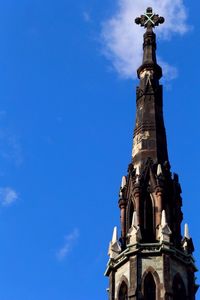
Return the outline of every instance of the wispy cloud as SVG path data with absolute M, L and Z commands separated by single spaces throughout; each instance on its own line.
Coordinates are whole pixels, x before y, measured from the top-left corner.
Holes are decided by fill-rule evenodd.
M 104 53 L 109 60 L 111 60 L 113 66 L 120 76 L 124 78 L 136 78 L 136 69 L 140 66 L 142 58 L 142 42 L 144 29 L 134 24 L 134 19 L 139 16 L 145 11 L 148 6 L 153 7 L 155 13 L 165 17 L 166 21 L 163 25 L 158 27 L 156 31 L 160 39 L 169 39 L 174 34 L 184 35 L 190 28 L 187 22 L 187 14 L 186 9 L 182 0 L 176 0 L 172 1 L 168 0 L 125 0 L 118 0 L 118 5 L 115 14 L 108 20 L 103 23 L 102 28 L 102 33 L 101 35 L 103 43 L 103 49 Z M 163 61 L 161 58 L 157 60 L 162 61 L 164 74 L 167 79 L 172 79 L 177 76 L 177 72 L 176 68 Z
M 83 13 L 83 18 L 86 23 L 92 22 L 91 21 L 91 16 L 89 12 L 85 11 Z
M 0 159 L 2 159 L 16 165 L 18 168 L 23 162 L 23 158 L 22 147 L 19 135 L 18 135 L 11 129 L 7 126 L 8 120 L 9 122 L 9 117 L 6 110 L 0 110 Z
M 1 187 L 0 190 L 0 204 L 3 206 L 9 206 L 13 204 L 13 203 L 17 201 L 18 197 L 18 195 L 16 191 L 10 187 Z
M 7 130 L 5 129 L 1 129 L 0 132 L 0 149 L 1 147 L 0 153 L 0 157 L 10 162 L 14 163 L 17 167 L 21 165 L 23 162 L 23 158 L 22 149 L 20 141 L 20 138 L 16 135 L 11 133 Z
M 64 245 L 60 248 L 56 254 L 56 256 L 58 260 L 62 260 L 68 255 L 75 245 L 79 237 L 79 231 L 76 227 L 72 232 L 65 236 L 64 241 L 65 239 Z

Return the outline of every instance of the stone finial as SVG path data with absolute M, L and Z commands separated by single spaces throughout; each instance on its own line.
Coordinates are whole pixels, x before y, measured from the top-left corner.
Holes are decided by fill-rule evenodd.
M 112 241 L 113 245 L 116 241 L 117 243 L 118 238 L 117 227 L 115 226 L 113 230 Z
M 121 252 L 121 246 L 118 240 L 118 236 L 117 227 L 115 226 L 113 230 L 112 240 L 111 241 L 109 245 L 108 254 L 112 260 L 113 259 Z
M 136 168 L 135 172 L 136 180 L 137 185 L 139 183 L 140 171 L 140 165 L 137 165 Z
M 189 240 L 190 239 L 189 228 L 188 224 L 186 223 L 184 227 L 184 238 L 188 239 Z
M 162 169 L 161 164 L 158 164 L 157 169 L 157 176 L 163 175 L 162 174 Z
M 167 225 L 166 218 L 166 214 L 165 210 L 162 211 L 161 222 L 161 226 L 164 228 L 165 225 Z
M 142 238 L 141 235 L 140 227 L 139 227 L 137 215 L 136 211 L 134 211 L 132 221 L 132 225 L 128 232 L 127 238 L 128 236 L 129 240 L 129 244 L 134 244 L 138 243 L 141 239 Z
M 126 185 L 126 177 L 124 175 L 122 178 L 121 185 L 121 189 L 123 189 Z
M 120 190 L 119 195 L 120 198 L 123 198 L 123 190 L 126 185 L 126 178 L 124 175 L 122 178 Z
M 134 211 L 132 221 L 132 227 L 138 227 L 138 219 L 136 211 Z
M 184 236 L 182 242 L 182 246 L 185 252 L 185 253 L 190 254 L 192 254 L 194 250 L 194 247 L 193 242 L 191 237 L 190 237 L 188 224 L 186 223 L 184 227 Z
M 140 176 L 140 165 L 137 165 L 136 170 L 136 174 L 135 172 L 136 176 Z
M 159 15 L 153 13 L 153 11 L 151 7 L 148 7 L 145 12 L 144 15 L 140 15 L 142 16 L 135 19 L 135 23 L 148 29 L 152 29 L 154 27 L 159 25 L 160 24 L 164 23 L 164 18 L 159 16 Z
M 170 237 L 172 233 L 169 226 L 168 226 L 166 218 L 166 213 L 164 209 L 162 212 L 161 221 L 161 223 L 159 228 L 158 237 L 160 241 L 160 242 L 169 243 L 170 241 Z

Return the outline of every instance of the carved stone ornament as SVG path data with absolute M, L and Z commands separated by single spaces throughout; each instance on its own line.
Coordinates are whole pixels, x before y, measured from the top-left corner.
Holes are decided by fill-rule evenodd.
M 172 232 L 169 227 L 166 220 L 166 214 L 164 209 L 162 212 L 162 214 L 161 223 L 159 229 L 158 237 L 160 241 L 160 242 L 164 242 L 169 243 L 170 241 L 170 237 L 172 233 Z
M 121 246 L 118 240 L 117 229 L 117 227 L 114 227 L 112 239 L 110 243 L 109 244 L 108 254 L 110 258 L 111 259 L 112 259 L 116 258 L 121 251 Z
M 134 211 L 133 216 L 132 225 L 128 232 L 127 236 L 129 239 L 129 244 L 135 244 L 139 242 L 140 242 L 140 241 L 142 237 L 141 238 L 141 233 L 140 228 L 138 224 L 137 213 L 135 212 Z
M 164 18 L 159 16 L 159 15 L 153 13 L 153 11 L 151 7 L 149 7 L 144 14 L 145 15 L 140 15 L 142 16 L 135 19 L 135 23 L 144 27 L 148 29 L 151 28 L 155 27 L 156 26 L 160 26 L 158 25 L 164 23 Z

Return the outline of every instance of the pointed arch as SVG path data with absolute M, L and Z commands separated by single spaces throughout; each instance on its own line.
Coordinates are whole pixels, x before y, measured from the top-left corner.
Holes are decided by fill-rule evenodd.
M 128 287 L 124 280 L 123 280 L 120 286 L 118 294 L 118 300 L 128 300 Z
M 144 280 L 144 300 L 156 300 L 156 286 L 153 276 L 151 272 L 149 272 L 146 276 Z
M 142 277 L 141 288 L 142 286 L 142 292 L 144 299 L 145 300 L 155 300 L 160 299 L 161 287 L 159 276 L 157 272 L 151 267 L 149 267 L 144 273 Z
M 177 300 L 181 299 L 182 300 L 186 300 L 186 291 L 184 283 L 179 273 L 178 273 L 174 276 L 172 288 L 173 292 L 173 300 Z

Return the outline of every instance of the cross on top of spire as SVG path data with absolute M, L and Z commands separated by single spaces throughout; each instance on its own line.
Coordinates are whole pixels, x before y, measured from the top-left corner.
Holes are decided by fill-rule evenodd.
M 145 15 L 140 15 L 142 16 L 135 19 L 135 23 L 144 27 L 152 30 L 153 27 L 158 26 L 163 23 L 165 22 L 164 18 L 159 16 L 159 15 L 154 14 L 152 9 L 153 8 L 149 7 L 144 14 Z

